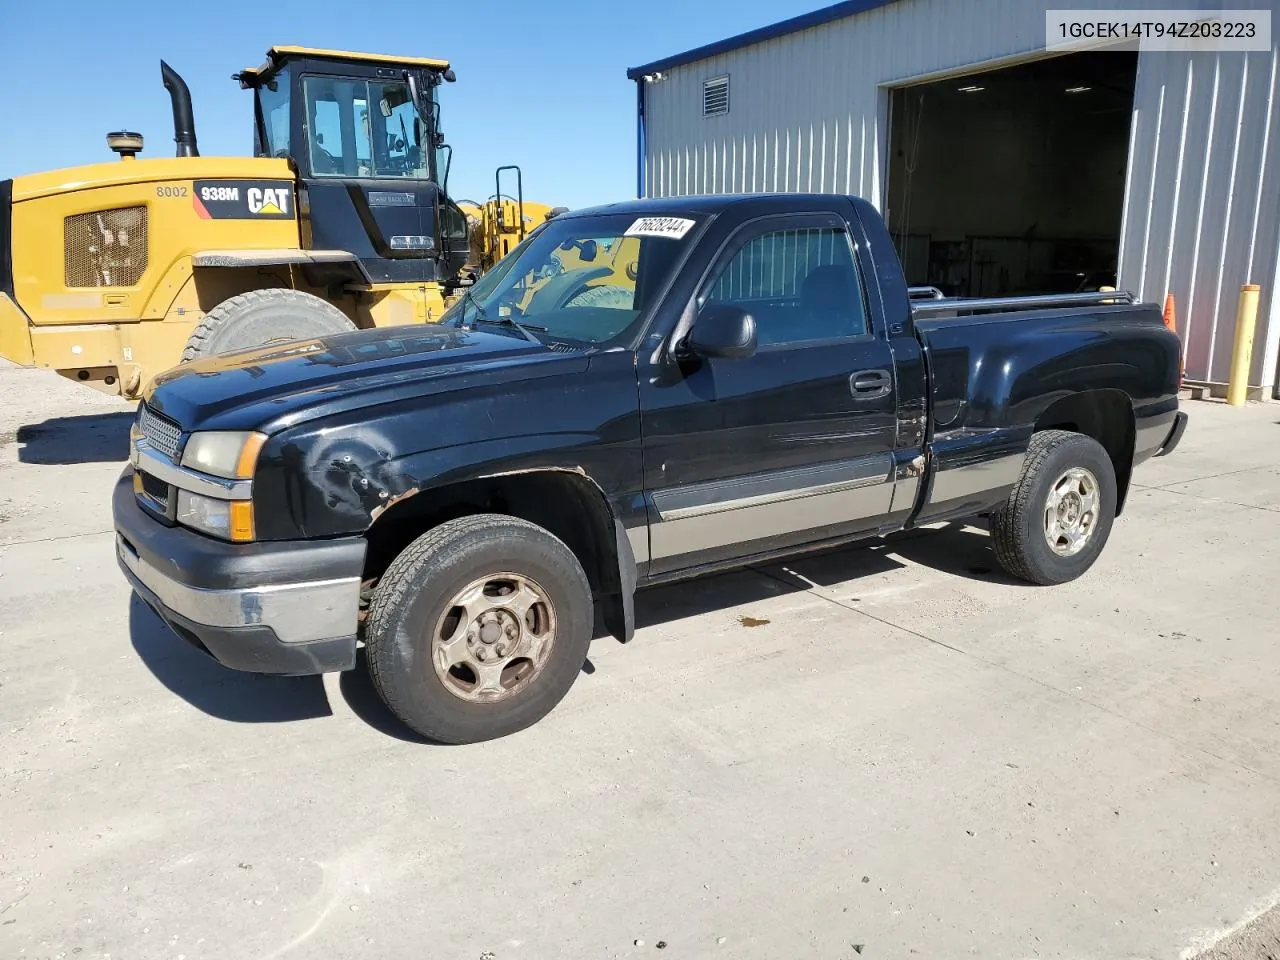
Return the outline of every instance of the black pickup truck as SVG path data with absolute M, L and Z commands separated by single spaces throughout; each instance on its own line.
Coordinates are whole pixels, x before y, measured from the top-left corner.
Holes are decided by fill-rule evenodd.
M 374 329 L 201 360 L 164 373 L 147 392 L 132 432 L 132 455 L 112 499 L 120 565 L 134 589 L 178 634 L 233 669 L 298 675 L 354 669 L 361 644 L 374 684 L 392 711 L 418 733 L 444 743 L 501 737 L 538 721 L 563 698 L 584 664 L 596 617 L 623 642 L 632 638 L 636 588 L 953 518 L 987 516 L 995 557 L 1009 573 L 1035 584 L 1058 584 L 1084 574 L 1103 549 L 1137 463 L 1175 448 L 1187 421 L 1178 406 L 1180 344 L 1155 307 L 1115 292 L 1001 300 L 913 300 L 882 219 L 867 201 L 843 196 L 780 195 L 627 202 L 563 215 L 544 225 L 466 293 L 437 326 Z

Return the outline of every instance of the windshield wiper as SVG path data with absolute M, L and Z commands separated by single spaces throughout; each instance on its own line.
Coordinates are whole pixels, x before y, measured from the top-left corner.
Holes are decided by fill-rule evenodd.
M 521 333 L 528 341 L 541 344 L 541 341 L 530 331 L 535 330 L 545 333 L 548 328 L 544 326 L 533 324 L 522 324 L 509 315 L 496 318 L 487 318 L 478 313 L 475 322 L 513 327 Z
M 462 317 L 465 318 L 465 311 L 466 303 L 469 301 L 475 312 L 475 317 L 482 320 L 486 318 L 483 310 L 474 295 L 473 288 L 468 286 L 463 296 L 463 310 Z
M 468 288 L 463 297 L 465 315 L 465 305 L 468 300 L 476 313 L 470 324 L 481 323 L 513 327 L 523 335 L 528 341 L 540 344 L 542 343 L 531 331 L 547 332 L 547 327 L 534 324 L 522 324 L 509 315 L 495 318 L 488 318 L 475 297 L 472 289 Z M 468 325 L 463 322 L 459 325 Z

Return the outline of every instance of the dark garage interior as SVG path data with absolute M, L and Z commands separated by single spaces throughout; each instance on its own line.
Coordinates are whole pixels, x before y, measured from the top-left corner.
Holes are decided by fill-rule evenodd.
M 1137 64 L 1137 52 L 1082 52 L 891 90 L 887 220 L 912 285 L 934 285 L 950 296 L 987 296 L 1084 291 L 1114 285 Z

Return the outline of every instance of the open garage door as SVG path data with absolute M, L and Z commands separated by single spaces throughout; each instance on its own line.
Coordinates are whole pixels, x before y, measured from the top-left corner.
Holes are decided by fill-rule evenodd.
M 1042 59 L 1011 67 L 895 88 L 890 101 L 890 157 L 886 207 L 887 220 L 911 284 L 936 286 L 949 296 L 990 296 L 1094 290 L 1115 282 L 1137 62 L 1137 52 L 1087 52 Z

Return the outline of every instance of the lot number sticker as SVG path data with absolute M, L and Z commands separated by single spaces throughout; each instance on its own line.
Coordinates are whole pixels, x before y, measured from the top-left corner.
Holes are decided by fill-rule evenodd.
M 689 219 L 670 217 L 643 217 L 636 220 L 625 232 L 625 236 L 647 236 L 677 239 L 683 238 L 691 228 L 695 225 L 695 221 Z

